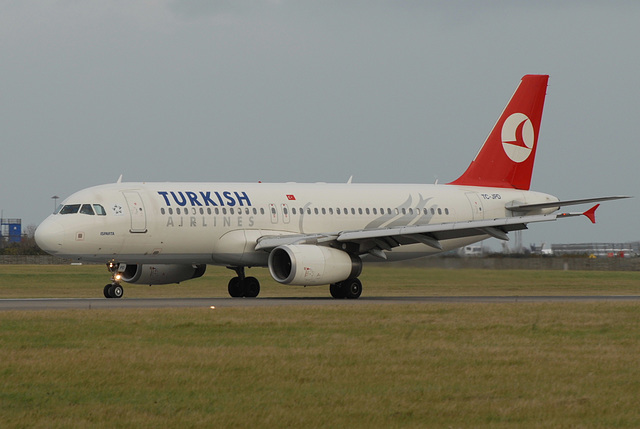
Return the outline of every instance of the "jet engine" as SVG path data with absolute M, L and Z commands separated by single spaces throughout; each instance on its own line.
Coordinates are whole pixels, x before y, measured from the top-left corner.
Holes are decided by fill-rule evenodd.
M 321 285 L 334 283 L 357 277 L 362 271 L 362 261 L 357 257 L 340 250 L 328 247 L 313 245 L 284 245 L 276 248 L 269 254 L 268 266 L 272 277 L 279 283 L 297 285 Z
M 206 264 L 193 265 L 189 264 L 163 264 L 151 265 L 141 264 L 127 265 L 121 264 L 118 269 L 118 273 L 122 281 L 134 284 L 159 285 L 164 284 L 179 283 L 183 281 L 200 277 L 206 272 Z

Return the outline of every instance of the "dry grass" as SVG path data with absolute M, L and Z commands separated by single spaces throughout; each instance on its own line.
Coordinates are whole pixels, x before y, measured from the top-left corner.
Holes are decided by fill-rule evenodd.
M 640 411 L 636 405 L 640 392 L 640 305 L 631 301 L 595 303 L 436 304 L 227 308 L 203 309 L 0 312 L 0 427 L 421 427 L 640 427 Z M 372 267 L 363 278 L 371 295 L 436 295 L 515 294 L 519 295 L 635 293 L 639 273 L 568 273 L 562 272 L 401 270 Z M 31 296 L 99 296 L 95 283 L 107 277 L 103 267 L 26 267 L 1 267 L 0 291 Z M 178 296 L 226 296 L 227 269 L 179 286 L 127 287 L 127 295 L 152 296 L 181 292 Z M 324 288 L 295 288 L 273 285 L 276 292 L 293 296 L 326 295 Z
M 346 308 L 331 307 L 104 311 L 4 312 L 0 314 L 0 402 L 3 427 L 156 427 L 160 426 L 283 427 L 638 427 L 640 420 L 637 398 L 640 393 L 640 367 L 636 364 L 640 349 L 640 310 L 636 304 L 621 303 L 555 304 L 489 304 L 371 305 Z
M 363 296 L 428 296 L 469 295 L 607 295 L 634 295 L 640 293 L 640 272 L 557 271 L 461 270 L 429 269 L 389 265 L 366 265 L 361 277 L 364 287 Z M 105 266 L 100 265 L 71 266 L 65 265 L 0 265 L 0 298 L 78 297 L 82 298 L 103 297 L 102 287 L 111 280 Z M 229 279 L 236 274 L 224 267 L 208 267 L 206 274 L 201 278 L 187 281 L 180 284 L 153 286 L 124 284 L 126 297 L 228 297 L 227 286 Z M 309 287 L 287 286 L 277 283 L 271 279 L 266 269 L 255 268 L 247 271 L 247 275 L 257 276 L 262 284 L 261 297 L 329 297 L 329 292 L 326 286 Z

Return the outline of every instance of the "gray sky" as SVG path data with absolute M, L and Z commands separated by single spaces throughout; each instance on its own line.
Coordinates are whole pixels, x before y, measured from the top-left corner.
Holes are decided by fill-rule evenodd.
M 23 218 L 23 225 L 37 224 L 53 210 L 53 194 L 62 197 L 89 186 L 116 181 L 121 173 L 126 181 L 249 181 L 344 182 L 353 174 L 355 182 L 431 183 L 455 180 L 469 164 L 524 74 L 551 74 L 532 188 L 566 199 L 617 194 L 638 195 L 638 116 L 640 112 L 640 1 L 513 2 L 509 1 L 278 1 L 126 0 L 103 2 L 68 0 L 31 2 L 0 0 L 0 206 L 4 217 Z M 532 225 L 523 242 L 639 241 L 637 214 L 640 210 L 640 198 L 602 204 L 595 227 L 584 218 Z

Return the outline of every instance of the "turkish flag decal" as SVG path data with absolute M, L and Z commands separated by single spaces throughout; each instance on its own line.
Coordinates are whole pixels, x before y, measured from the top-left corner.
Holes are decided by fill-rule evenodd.
M 295 196 L 290 194 L 288 194 L 287 197 L 288 200 L 296 200 Z

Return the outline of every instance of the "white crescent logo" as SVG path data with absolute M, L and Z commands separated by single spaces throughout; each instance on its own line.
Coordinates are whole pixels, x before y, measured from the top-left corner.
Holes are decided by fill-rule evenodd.
M 503 124 L 502 128 L 501 137 L 503 148 L 507 156 L 516 163 L 520 163 L 524 161 L 528 158 L 532 151 L 535 139 L 533 126 L 531 120 L 525 115 L 521 113 L 514 113 L 507 118 Z

